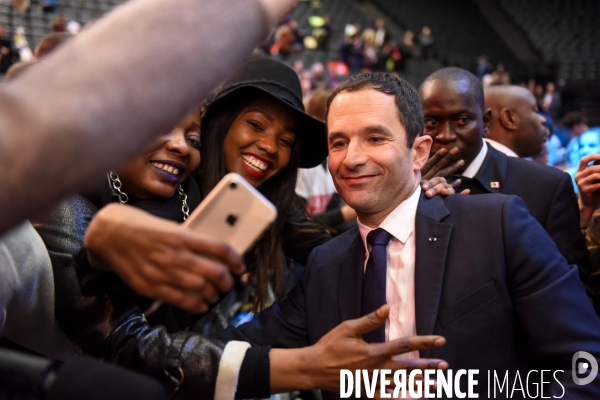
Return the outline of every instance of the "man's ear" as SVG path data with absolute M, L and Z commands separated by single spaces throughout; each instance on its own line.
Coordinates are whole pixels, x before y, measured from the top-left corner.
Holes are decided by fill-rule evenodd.
M 430 151 L 433 141 L 430 135 L 423 135 L 417 137 L 414 142 L 412 150 L 413 158 L 413 169 L 416 171 L 420 171 L 423 167 L 427 161 L 429 157 Z
M 484 111 L 483 116 L 483 136 L 486 137 L 489 135 L 492 118 L 492 112 L 491 108 L 489 108 Z
M 511 131 L 515 131 L 517 128 L 517 122 L 518 117 L 514 111 L 508 108 L 504 108 L 500 110 L 499 121 L 502 126 L 503 126 L 505 130 Z

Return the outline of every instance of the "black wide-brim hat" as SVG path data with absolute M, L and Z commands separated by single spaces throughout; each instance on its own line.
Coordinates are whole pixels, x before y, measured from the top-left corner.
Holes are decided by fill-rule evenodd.
M 326 127 L 324 123 L 306 113 L 302 100 L 302 92 L 300 82 L 297 73 L 292 69 L 279 61 L 266 57 L 249 58 L 236 73 L 224 83 L 222 87 L 206 106 L 205 118 L 210 118 L 212 111 L 216 109 L 231 96 L 254 92 L 258 95 L 265 95 L 281 102 L 290 108 L 295 114 L 298 124 L 298 134 L 301 135 L 300 168 L 310 168 L 318 166 L 325 160 L 328 152 L 326 134 Z

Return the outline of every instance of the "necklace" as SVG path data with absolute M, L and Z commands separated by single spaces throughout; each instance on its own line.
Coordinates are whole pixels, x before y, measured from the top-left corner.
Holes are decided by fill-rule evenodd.
M 109 184 L 112 192 L 113 198 L 118 199 L 119 203 L 125 204 L 128 202 L 129 198 L 127 194 L 122 191 L 122 183 L 119 178 L 117 173 L 113 171 L 109 171 L 107 175 L 108 176 Z M 177 189 L 178 196 L 182 204 L 182 208 L 183 218 L 184 222 L 189 216 L 189 207 L 187 203 L 187 196 L 182 187 L 180 185 Z

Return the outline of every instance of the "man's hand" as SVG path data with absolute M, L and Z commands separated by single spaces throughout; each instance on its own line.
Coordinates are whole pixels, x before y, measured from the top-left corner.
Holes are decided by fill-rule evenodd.
M 594 161 L 600 160 L 600 154 L 592 154 L 582 158 L 575 176 L 575 180 L 579 189 L 580 197 L 580 225 L 582 228 L 586 227 L 593 213 L 600 204 L 600 165 L 592 165 L 588 167 L 588 164 Z
M 352 370 L 365 369 L 371 371 L 375 369 L 406 370 L 408 375 L 412 369 L 445 369 L 449 366 L 444 360 L 434 359 L 395 360 L 394 356 L 416 350 L 423 350 L 443 346 L 446 340 L 440 336 L 413 336 L 382 343 L 367 343 L 362 339 L 362 335 L 379 327 L 385 323 L 389 313 L 389 306 L 385 305 L 376 311 L 358 319 L 345 321 L 324 336 L 313 346 L 294 350 L 272 349 L 270 353 L 271 367 L 271 383 L 272 393 L 295 389 L 320 389 L 336 392 L 340 390 L 340 369 Z
M 446 196 L 451 195 L 456 193 L 452 185 L 449 184 L 444 177 L 434 177 L 428 180 L 424 179 L 421 180 L 421 185 L 423 190 L 426 191 L 426 197 L 433 197 L 437 195 L 441 195 Z
M 3 55 L 8 55 L 10 53 L 10 49 L 7 47 L 0 47 L 0 54 Z
M 352 371 L 359 369 L 366 369 L 370 371 L 374 369 L 389 369 L 393 371 L 400 369 L 406 369 L 408 374 L 412 369 L 447 369 L 447 364 L 444 360 L 432 359 L 394 360 L 394 356 L 416 350 L 424 350 L 445 345 L 445 338 L 438 336 L 413 336 L 382 343 L 367 343 L 362 339 L 362 335 L 372 331 L 384 324 L 389 315 L 389 306 L 385 305 L 376 311 L 358 319 L 345 321 L 320 339 L 314 346 L 313 360 L 306 360 L 313 365 L 321 364 L 322 368 L 316 376 L 319 388 L 337 392 L 340 387 L 340 369 L 348 369 Z
M 464 166 L 464 160 L 460 159 L 459 149 L 456 146 L 449 151 L 447 149 L 443 148 L 437 151 L 434 155 L 430 157 L 421 171 L 423 181 L 424 180 L 429 180 L 436 176 L 444 178 L 453 174 Z M 455 187 L 460 183 L 454 183 L 453 181 L 452 186 Z
M 422 189 L 426 192 L 426 197 L 433 197 L 437 195 L 441 195 L 446 196 L 451 195 L 456 193 L 454 187 L 460 185 L 460 178 L 451 184 L 448 183 L 445 178 L 441 177 L 434 177 L 429 180 L 421 179 L 421 185 Z M 464 189 L 460 194 L 466 195 L 470 194 L 470 189 Z
M 134 207 L 120 204 L 111 204 L 100 210 L 91 222 L 85 236 L 84 243 L 92 267 L 102 270 L 113 270 L 134 290 L 144 296 L 161 300 L 191 312 L 202 313 L 208 311 L 208 304 L 217 302 L 220 298 L 219 293 L 225 293 L 231 289 L 234 283 L 231 273 L 239 275 L 245 271 L 243 260 L 226 244 L 200 235 L 176 223 L 156 217 Z

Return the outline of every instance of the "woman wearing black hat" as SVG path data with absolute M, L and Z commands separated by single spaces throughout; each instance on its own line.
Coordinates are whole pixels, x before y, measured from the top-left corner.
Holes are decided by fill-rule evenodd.
M 278 218 L 267 233 L 259 241 L 250 255 L 248 265 L 256 280 L 256 290 L 254 300 L 255 309 L 262 309 L 268 302 L 268 287 L 270 283 L 277 297 L 283 294 L 285 283 L 285 257 L 304 265 L 311 250 L 331 238 L 327 233 L 312 226 L 300 207 L 294 205 L 296 180 L 298 168 L 309 168 L 319 165 L 327 156 L 326 128 L 324 123 L 304 113 L 301 87 L 296 73 L 289 67 L 273 59 L 260 57 L 249 59 L 238 72 L 228 80 L 207 105 L 205 115 L 202 121 L 203 143 L 202 154 L 203 160 L 198 175 L 203 195 L 207 195 L 227 172 L 237 172 L 263 193 L 278 208 Z

